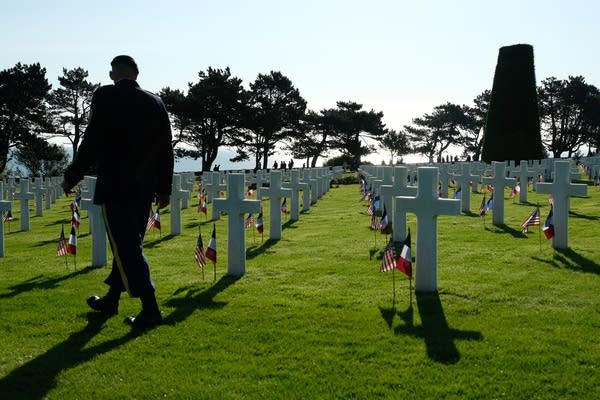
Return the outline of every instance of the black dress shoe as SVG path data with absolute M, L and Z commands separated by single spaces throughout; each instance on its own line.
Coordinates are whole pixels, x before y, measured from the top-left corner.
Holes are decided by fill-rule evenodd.
M 134 328 L 139 328 L 146 329 L 154 327 L 162 324 L 163 320 L 160 312 L 150 313 L 143 310 L 136 316 L 129 316 L 125 318 L 124 322 Z
M 118 314 L 118 301 L 114 301 L 114 300 L 103 297 L 102 298 L 96 295 L 88 297 L 87 302 L 88 306 L 94 310 L 102 313 L 106 315 L 114 315 Z

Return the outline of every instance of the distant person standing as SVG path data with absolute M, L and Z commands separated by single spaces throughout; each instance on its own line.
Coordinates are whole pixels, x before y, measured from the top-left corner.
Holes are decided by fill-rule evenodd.
M 97 166 L 97 182 L 93 202 L 101 206 L 113 255 L 112 269 L 105 283 L 110 287 L 104 297 L 92 296 L 86 302 L 92 309 L 108 315 L 117 315 L 121 293 L 126 290 L 131 297 L 139 297 L 143 308 L 137 316 L 125 318 L 125 322 L 134 327 L 151 327 L 162 323 L 162 318 L 155 296 L 155 288 L 150 276 L 149 265 L 143 253 L 143 240 L 153 199 L 158 209 L 165 207 L 169 204 L 174 163 L 171 141 L 171 130 L 168 114 L 160 97 L 142 89 L 136 81 L 139 71 L 136 63 L 131 56 L 121 55 L 112 59 L 110 77 L 115 84 L 101 87 L 95 92 L 92 100 L 90 118 L 82 143 L 72 163 L 66 170 L 62 187 L 68 194 L 92 166 Z

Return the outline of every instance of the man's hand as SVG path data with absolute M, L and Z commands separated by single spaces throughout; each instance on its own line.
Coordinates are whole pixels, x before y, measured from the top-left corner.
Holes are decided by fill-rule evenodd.
M 155 206 L 157 207 L 157 211 L 159 209 L 164 208 L 169 205 L 170 201 L 170 196 L 168 195 L 160 194 L 156 194 L 155 197 Z

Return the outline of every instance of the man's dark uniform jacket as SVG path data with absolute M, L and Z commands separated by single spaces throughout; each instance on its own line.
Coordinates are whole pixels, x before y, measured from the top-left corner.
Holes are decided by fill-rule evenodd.
M 101 87 L 94 94 L 91 106 L 91 114 L 84 138 L 73 161 L 65 173 L 65 180 L 69 187 L 73 187 L 93 165 L 97 166 L 97 180 L 94 199 L 95 204 L 113 203 L 133 206 L 147 204 L 151 202 L 155 193 L 165 195 L 170 195 L 174 160 L 171 144 L 171 132 L 168 114 L 160 97 L 142 89 L 135 80 L 123 79 L 114 84 Z

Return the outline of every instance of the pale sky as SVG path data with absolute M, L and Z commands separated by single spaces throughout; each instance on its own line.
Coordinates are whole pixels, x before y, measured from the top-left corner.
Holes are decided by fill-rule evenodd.
M 337 100 L 350 100 L 363 104 L 366 110 L 383 111 L 386 127 L 399 130 L 414 118 L 431 112 L 434 106 L 448 102 L 472 105 L 472 99 L 484 90 L 491 89 L 499 47 L 525 42 L 534 46 L 537 83 L 551 75 L 564 80 L 570 75 L 583 75 L 588 83 L 600 86 L 600 53 L 598 43 L 600 36 L 600 2 L 592 0 L 507 0 L 490 2 L 483 0 L 410 0 L 332 0 L 186 1 L 170 0 L 72 1 L 0 0 L 0 71 L 20 63 L 38 62 L 47 69 L 47 77 L 55 89 L 63 67 L 70 69 L 80 66 L 89 71 L 91 82 L 109 84 L 108 72 L 110 60 L 117 54 L 131 54 L 140 66 L 139 83 L 145 88 L 156 92 L 166 86 L 186 90 L 188 82 L 198 82 L 198 72 L 209 67 L 222 68 L 229 66 L 233 75 L 242 79 L 245 88 L 261 73 L 280 71 L 292 81 L 313 110 L 334 107 Z

